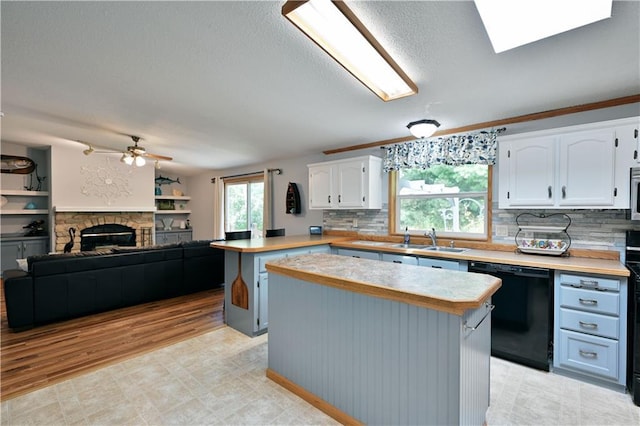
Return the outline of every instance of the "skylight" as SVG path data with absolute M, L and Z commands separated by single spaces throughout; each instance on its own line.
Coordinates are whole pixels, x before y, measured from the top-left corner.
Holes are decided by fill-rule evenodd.
M 498 53 L 561 33 L 601 20 L 611 17 L 612 0 L 474 0 L 477 8 L 488 34 L 495 52 Z

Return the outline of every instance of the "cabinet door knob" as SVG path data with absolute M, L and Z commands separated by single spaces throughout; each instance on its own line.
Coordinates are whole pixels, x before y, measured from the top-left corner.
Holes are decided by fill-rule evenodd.
M 565 199 L 566 197 L 566 186 L 563 185 L 562 188 L 562 198 Z
M 552 197 L 552 188 L 550 184 L 548 187 L 548 198 L 551 199 Z

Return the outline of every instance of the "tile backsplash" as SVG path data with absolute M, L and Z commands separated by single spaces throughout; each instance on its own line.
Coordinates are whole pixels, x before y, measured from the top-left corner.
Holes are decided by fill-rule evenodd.
M 625 241 L 625 231 L 629 229 L 640 230 L 640 223 L 626 219 L 626 210 L 511 210 L 499 209 L 496 201 L 493 206 L 493 243 L 515 244 L 514 238 L 517 232 L 516 217 L 523 212 L 549 215 L 555 213 L 565 213 L 571 218 L 571 224 L 568 231 L 572 241 L 572 247 L 591 249 L 612 249 L 624 251 Z M 323 216 L 323 225 L 325 230 L 341 230 L 356 231 L 363 234 L 382 235 L 388 235 L 389 224 L 388 209 L 388 204 L 384 204 L 381 210 L 325 210 Z M 504 225 L 507 229 L 507 237 L 496 237 L 496 230 L 498 225 Z

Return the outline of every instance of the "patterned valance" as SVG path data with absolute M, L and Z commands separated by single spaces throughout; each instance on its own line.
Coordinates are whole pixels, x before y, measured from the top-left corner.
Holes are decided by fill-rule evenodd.
M 435 139 L 423 139 L 397 144 L 383 148 L 386 152 L 384 157 L 383 166 L 384 171 L 398 170 L 412 168 L 421 168 L 425 169 L 433 165 L 440 164 L 451 165 L 480 164 L 491 165 L 495 164 L 497 145 L 497 134 L 504 129 L 485 131 L 474 134 L 458 135 Z

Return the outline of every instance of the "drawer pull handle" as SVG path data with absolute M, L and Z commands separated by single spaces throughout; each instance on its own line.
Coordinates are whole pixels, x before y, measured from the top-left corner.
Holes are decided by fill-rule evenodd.
M 600 286 L 599 285 L 599 282 L 596 280 L 585 280 L 581 279 L 580 282 L 581 286 L 596 287 Z
M 593 329 L 597 329 L 598 325 L 595 323 L 591 323 L 587 322 L 579 321 L 579 325 L 584 328 Z
M 592 359 L 596 359 L 598 354 L 595 352 L 591 351 L 579 350 L 579 354 L 583 357 Z
M 593 299 L 586 299 L 580 298 L 578 299 L 581 304 L 588 305 L 597 305 L 598 301 Z

